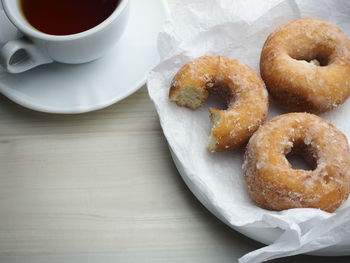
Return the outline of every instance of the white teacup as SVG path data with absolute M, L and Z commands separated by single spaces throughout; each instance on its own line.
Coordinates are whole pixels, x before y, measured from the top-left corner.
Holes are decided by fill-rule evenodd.
M 15 73 L 23 72 L 40 65 L 50 63 L 54 61 L 71 64 L 77 64 L 92 61 L 103 56 L 107 51 L 111 49 L 120 37 L 126 27 L 128 16 L 129 4 L 129 0 L 121 0 L 118 6 L 108 18 L 98 25 L 86 31 L 76 34 L 59 36 L 51 35 L 41 32 L 29 24 L 22 13 L 19 0 L 1 0 L 5 13 L 12 23 L 24 34 L 23 38 L 7 42 L 0 50 L 0 63 L 8 72 Z

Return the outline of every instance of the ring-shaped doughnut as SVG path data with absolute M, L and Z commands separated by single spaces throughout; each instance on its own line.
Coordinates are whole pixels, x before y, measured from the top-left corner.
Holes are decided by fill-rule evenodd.
M 177 104 L 194 110 L 200 107 L 208 97 L 209 93 L 214 93 L 220 96 L 227 104 L 227 110 L 221 110 L 214 108 L 209 109 L 211 118 L 213 125 L 208 145 L 209 151 L 227 151 L 236 149 L 246 143 L 250 137 L 259 127 L 264 121 L 266 117 L 268 109 L 268 104 L 267 93 L 264 82 L 253 70 L 239 61 L 221 56 L 205 56 L 196 59 L 188 63 L 181 68 L 172 81 L 169 96 L 170 100 Z
M 347 37 L 339 28 L 332 24 L 321 20 L 309 18 L 306 18 L 293 21 L 280 27 L 270 34 L 264 45 L 261 53 L 260 66 L 261 75 L 266 84 L 268 90 L 271 95 L 276 101 L 289 110 L 316 113 L 326 112 L 342 104 L 350 96 L 350 41 Z
M 348 197 L 350 189 L 350 153 L 347 138 L 329 122 L 315 115 L 306 113 L 291 113 L 276 117 L 266 123 L 251 137 L 246 150 L 243 171 L 249 194 L 254 201 L 261 207 L 272 210 L 281 210 L 293 208 L 318 208 L 331 213 L 342 204 Z M 286 156 L 292 150 L 301 153 L 304 157 L 313 166 L 314 170 L 293 169 Z

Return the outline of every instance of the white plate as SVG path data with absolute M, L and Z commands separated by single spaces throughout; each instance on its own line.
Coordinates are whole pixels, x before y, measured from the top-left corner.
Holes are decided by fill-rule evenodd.
M 199 201 L 213 214 L 219 219 L 230 227 L 234 229 L 244 235 L 254 240 L 267 245 L 271 244 L 282 234 L 282 230 L 278 228 L 267 228 L 245 227 L 236 227 L 229 223 L 215 208 L 210 201 L 207 200 L 207 199 L 198 188 L 198 187 L 193 181 L 189 180 L 190 176 L 185 174 L 185 170 L 182 164 L 177 157 L 174 151 L 170 147 L 170 151 L 175 164 L 181 176 L 189 188 Z M 333 246 L 310 253 L 308 253 L 309 255 L 320 256 L 346 256 L 350 255 L 350 246 L 339 246 Z
M 113 50 L 104 57 L 93 62 L 79 65 L 67 65 L 56 63 L 42 66 L 21 74 L 10 74 L 0 70 L 0 92 L 7 97 L 20 105 L 34 110 L 51 113 L 71 114 L 88 112 L 106 107 L 123 99 L 138 90 L 145 83 L 147 74 L 159 61 L 159 56 L 157 50 L 157 36 L 168 14 L 165 4 L 162 0 L 131 0 L 131 6 L 129 22 L 124 34 Z

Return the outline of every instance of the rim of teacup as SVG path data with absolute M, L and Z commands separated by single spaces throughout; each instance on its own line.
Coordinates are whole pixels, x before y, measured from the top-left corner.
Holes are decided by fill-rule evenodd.
M 102 30 L 107 27 L 110 23 L 119 17 L 127 7 L 129 3 L 129 0 L 120 0 L 120 2 L 116 8 L 110 16 L 102 22 L 94 27 L 85 31 L 79 33 L 67 35 L 52 35 L 44 33 L 31 26 L 29 22 L 28 23 L 23 15 L 21 15 L 20 18 L 15 13 L 10 3 L 11 1 L 13 6 L 14 0 L 0 0 L 3 6 L 3 9 L 9 19 L 14 25 L 16 27 L 25 35 L 39 39 L 50 41 L 63 41 L 81 39 L 87 37 L 96 33 Z M 20 5 L 19 0 L 15 0 L 16 2 L 16 7 L 18 11 L 20 10 L 19 5 Z

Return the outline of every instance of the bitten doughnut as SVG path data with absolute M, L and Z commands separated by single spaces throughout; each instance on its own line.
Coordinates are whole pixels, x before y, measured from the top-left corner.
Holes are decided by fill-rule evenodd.
M 240 62 L 226 57 L 218 56 L 206 56 L 195 59 L 183 66 L 173 79 L 169 94 L 170 100 L 181 106 L 189 108 L 194 110 L 200 107 L 208 97 L 209 93 L 214 93 L 220 96 L 227 104 L 227 110 L 221 110 L 214 108 L 210 108 L 210 117 L 213 124 L 208 145 L 209 151 L 226 151 L 233 150 L 245 144 L 251 136 L 265 120 L 267 114 L 268 108 L 267 92 L 263 81 L 252 69 Z
M 294 111 L 304 111 L 314 113 L 319 113 L 328 111 L 342 104 L 350 96 L 350 41 L 342 31 L 334 25 L 317 19 L 307 18 L 296 20 L 282 26 L 270 34 L 264 45 L 261 55 L 260 65 L 261 75 L 266 84 L 268 91 L 277 102 L 288 109 Z
M 291 113 L 276 117 L 266 123 L 251 137 L 246 150 L 243 171 L 249 194 L 258 205 L 269 210 L 281 210 L 293 208 L 318 208 L 331 213 L 336 209 L 348 198 L 350 187 L 350 153 L 347 138 L 329 122 L 315 115 L 306 113 Z M 299 153 L 308 161 L 314 170 L 293 169 L 286 156 L 291 151 Z

